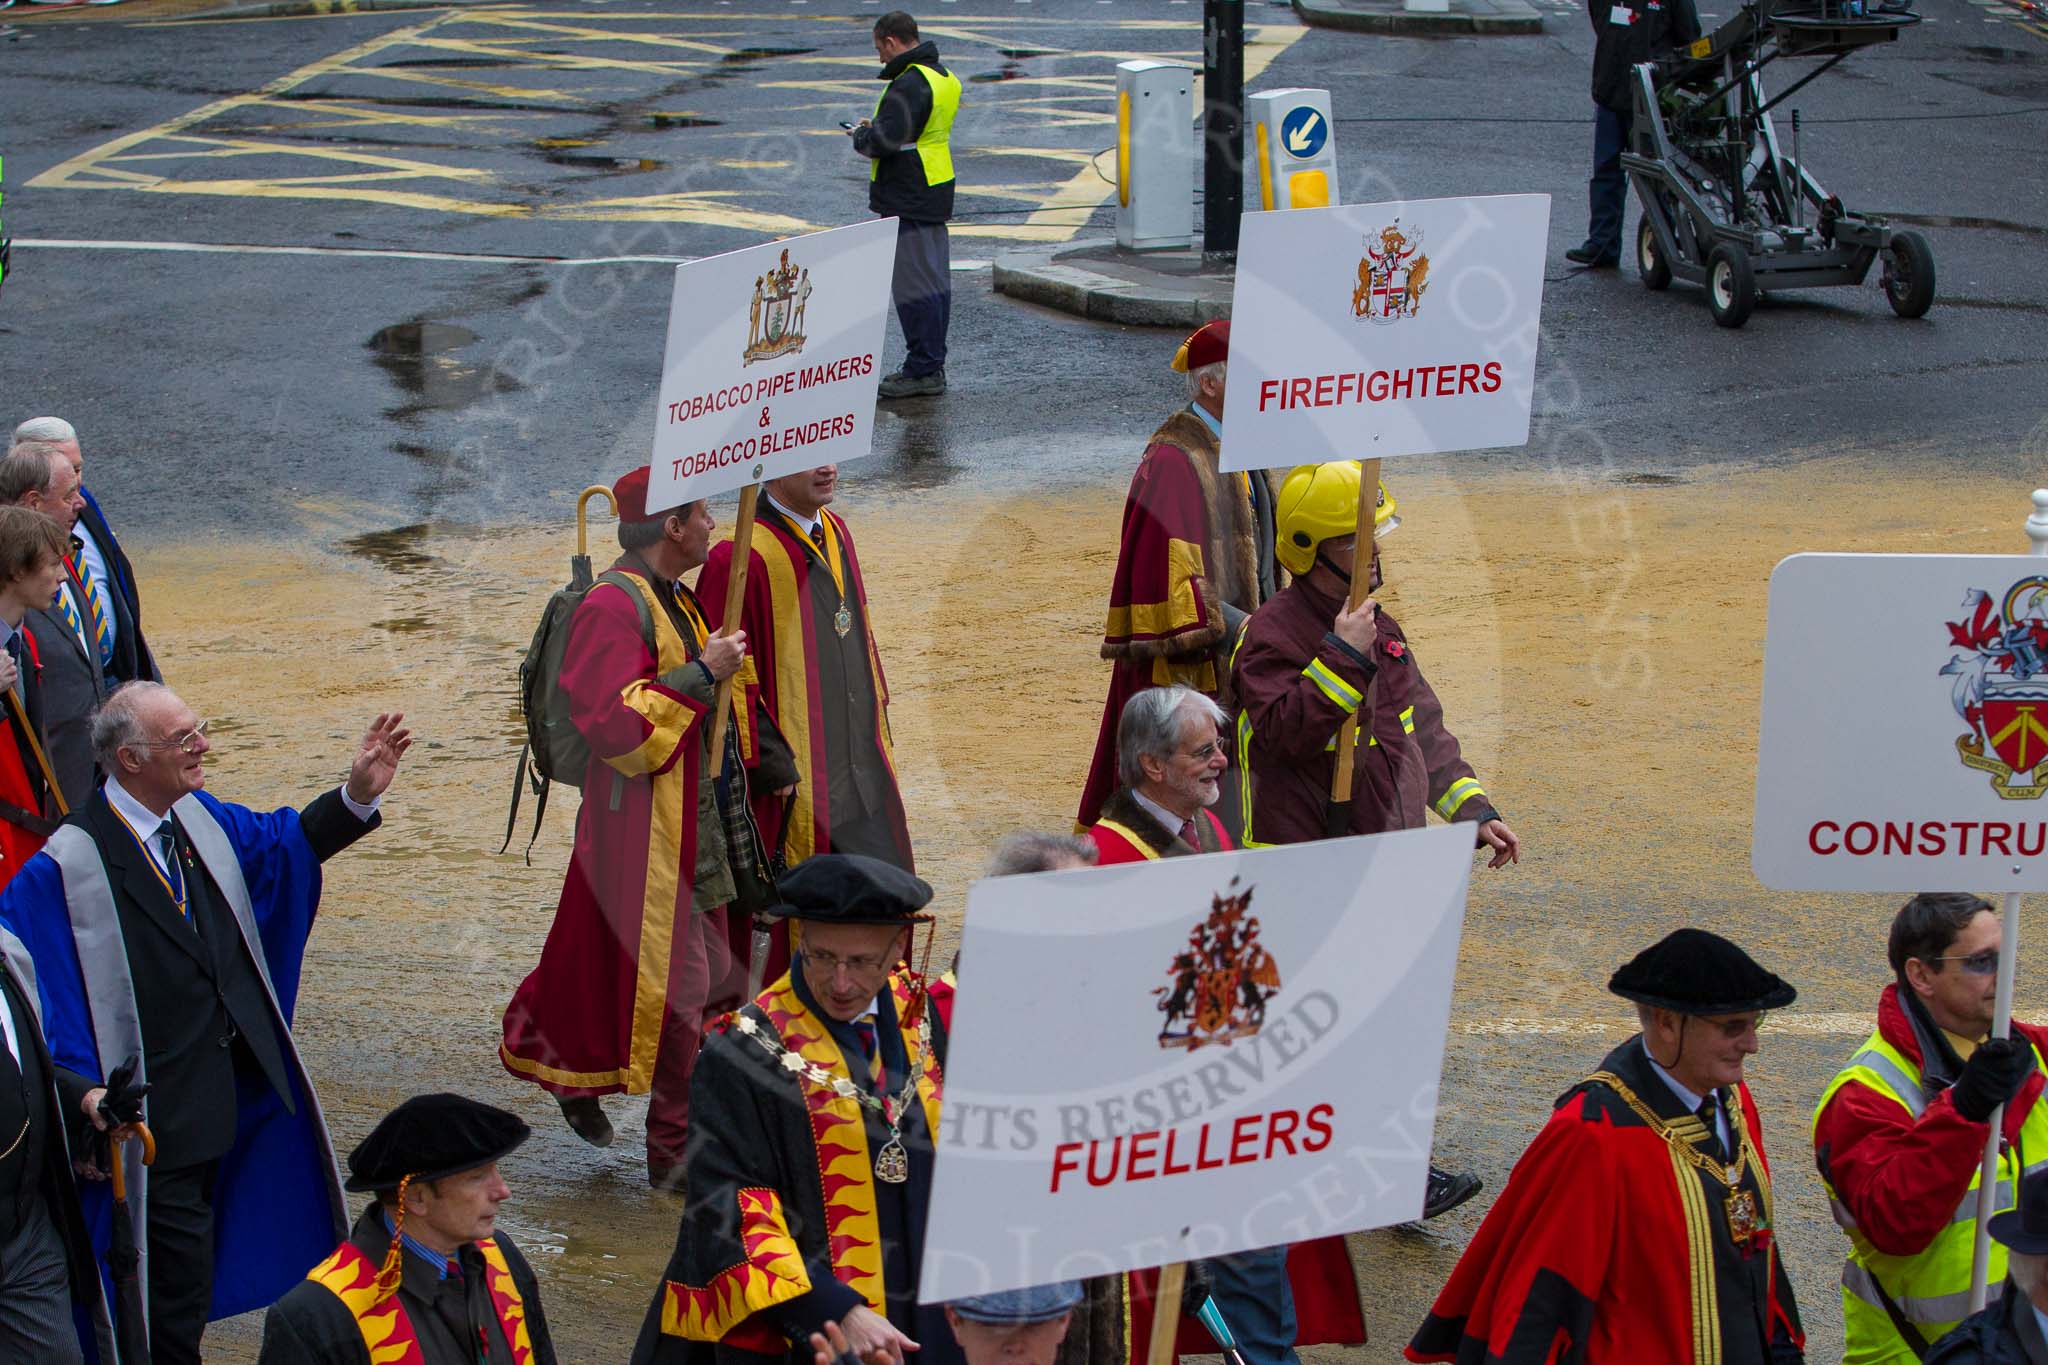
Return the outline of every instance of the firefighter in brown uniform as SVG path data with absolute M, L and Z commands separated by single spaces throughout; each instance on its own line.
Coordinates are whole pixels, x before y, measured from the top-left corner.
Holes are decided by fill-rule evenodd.
M 1247 819 L 1247 847 L 1422 827 L 1430 809 L 1447 821 L 1476 822 L 1478 839 L 1493 849 L 1492 868 L 1518 860 L 1519 840 L 1505 825 L 1444 721 L 1441 704 L 1425 678 L 1399 626 L 1370 597 L 1348 609 L 1362 470 L 1355 461 L 1297 467 L 1286 478 L 1276 500 L 1276 557 L 1294 579 L 1250 617 L 1233 661 L 1233 684 L 1240 706 L 1235 752 Z M 1431 1168 L 1424 1216 L 1434 1218 L 1478 1192 L 1478 1178 Z M 1355 714 L 1359 721 L 1349 803 L 1332 801 L 1337 737 L 1344 722 Z M 1393 500 L 1380 485 L 1375 518 L 1375 539 L 1399 525 Z M 1370 588 L 1381 586 L 1380 556 L 1374 545 Z
M 534 1274 L 519 1250 L 495 1225 L 497 1209 L 510 1193 L 497 1165 L 530 1135 L 526 1122 L 508 1112 L 449 1093 L 410 1098 L 382 1120 L 350 1155 L 347 1190 L 376 1193 L 345 1241 L 267 1312 L 259 1365 L 367 1365 L 388 1360 L 428 1365 L 555 1365 L 556 1358 Z

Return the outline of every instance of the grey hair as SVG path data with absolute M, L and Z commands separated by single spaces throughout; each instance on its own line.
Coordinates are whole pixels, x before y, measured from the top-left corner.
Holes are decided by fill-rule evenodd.
M 1191 400 L 1201 396 L 1203 382 L 1212 376 L 1219 384 L 1225 381 L 1227 370 L 1227 361 L 1217 361 L 1210 364 L 1190 369 L 1185 375 L 1188 395 Z
M 0 503 L 15 503 L 28 493 L 42 493 L 50 488 L 55 476 L 55 455 L 47 444 L 35 441 L 24 441 L 15 443 L 0 460 Z
M 2036 1299 L 2045 1278 L 2048 1278 L 2048 1256 L 2010 1251 L 2008 1255 L 2008 1276 L 2031 1301 Z
M 1027 874 L 1055 870 L 1071 863 L 1093 865 L 1097 859 L 1097 849 L 1092 841 L 1078 836 L 1030 832 L 1017 832 L 1006 836 L 999 842 L 987 865 L 986 875 L 993 877 Z
M 664 537 L 668 520 L 672 517 L 681 517 L 687 521 L 700 499 L 670 509 L 645 521 L 634 522 L 620 521 L 617 526 L 617 538 L 622 549 L 631 552 L 641 552 L 653 546 Z
M 78 439 L 76 430 L 72 424 L 62 418 L 46 416 L 31 418 L 19 424 L 14 430 L 12 438 L 14 442 L 33 441 L 56 443 L 74 442 Z
M 149 737 L 139 716 L 143 705 L 157 695 L 169 695 L 172 691 L 163 684 L 143 679 L 124 682 L 112 692 L 93 715 L 90 728 L 90 741 L 96 764 L 105 773 L 118 773 L 118 751 L 123 748 L 138 748 L 147 744 Z
M 1212 698 L 1182 684 L 1144 689 L 1127 700 L 1119 721 L 1117 735 L 1119 778 L 1125 786 L 1136 789 L 1147 777 L 1139 761 L 1145 756 L 1162 760 L 1170 756 L 1179 744 L 1183 708 L 1192 707 L 1216 723 L 1220 732 L 1227 724 L 1227 715 Z

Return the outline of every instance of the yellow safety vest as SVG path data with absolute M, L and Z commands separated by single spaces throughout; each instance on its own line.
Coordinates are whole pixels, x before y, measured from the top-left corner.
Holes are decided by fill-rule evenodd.
M 1835 1220 L 1850 1236 L 1851 1248 L 1841 1275 L 1845 1338 L 1844 1365 L 1910 1365 L 1919 1358 L 1901 1338 L 1877 1291 L 1881 1289 L 1928 1345 L 1968 1316 L 1982 1163 L 1976 1165 L 1969 1188 L 1943 1230 L 1918 1255 L 1894 1256 L 1877 1251 L 1864 1237 L 1832 1188 L 1828 1191 Z M 1934 1096 L 1923 1089 L 1920 1067 L 1874 1031 L 1825 1091 L 1815 1112 L 1814 1128 L 1839 1087 L 1854 1080 L 1892 1099 L 1917 1120 Z M 2016 1149 L 2009 1147 L 2001 1157 L 1995 1204 L 2000 1211 L 2014 1207 L 2021 1157 L 2030 1159 L 2027 1174 L 2048 1167 L 2048 1103 L 2036 1102 L 2026 1117 Z M 1987 1273 L 1991 1297 L 1995 1302 L 2008 1271 L 2005 1248 L 1993 1241 Z M 2036 1065 L 2048 1068 L 2036 1048 Z
M 955 76 L 921 64 L 914 64 L 907 69 L 921 73 L 932 89 L 932 110 L 914 145 L 922 166 L 927 187 L 954 181 L 955 174 L 950 153 L 949 134 L 960 102 L 961 83 Z M 879 173 L 880 159 L 870 161 L 870 179 L 876 179 Z M 888 92 L 886 88 L 875 109 L 878 117 Z

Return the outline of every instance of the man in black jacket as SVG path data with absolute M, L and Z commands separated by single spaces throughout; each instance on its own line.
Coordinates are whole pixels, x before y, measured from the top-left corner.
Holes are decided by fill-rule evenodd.
M 879 396 L 885 400 L 944 393 L 946 342 L 951 296 L 947 221 L 952 216 L 955 179 L 948 137 L 960 102 L 961 82 L 941 65 L 934 44 L 920 40 L 914 17 L 894 10 L 879 17 L 873 28 L 874 46 L 884 65 L 878 76 L 889 83 L 870 120 L 863 120 L 851 130 L 853 150 L 870 159 L 869 208 L 876 215 L 900 220 L 892 293 L 908 350 L 902 369 L 880 380 Z
M 1568 261 L 1595 268 L 1612 268 L 1619 263 L 1628 186 L 1619 159 L 1631 139 L 1633 68 L 1701 36 L 1694 0 L 1587 0 L 1589 17 L 1596 33 L 1591 92 L 1596 106 L 1594 165 L 1589 184 L 1589 229 L 1585 243 L 1566 252 Z
M 83 1138 L 83 1123 L 65 1111 L 58 1094 L 56 1071 L 42 1035 L 34 969 L 26 947 L 0 928 L 0 1359 L 63 1365 L 84 1360 L 79 1331 L 90 1331 L 102 1362 L 112 1358 L 112 1341 L 96 1260 L 80 1214 L 71 1165 L 72 1144 Z M 74 1303 L 90 1310 L 74 1320 Z

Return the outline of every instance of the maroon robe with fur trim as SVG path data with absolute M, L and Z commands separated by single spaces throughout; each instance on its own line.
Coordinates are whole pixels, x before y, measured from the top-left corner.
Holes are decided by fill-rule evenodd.
M 1200 416 L 1188 408 L 1172 415 L 1151 437 L 1129 487 L 1101 655 L 1115 663 L 1093 759 L 1076 821 L 1084 829 L 1099 820 L 1102 805 L 1117 785 L 1116 732 L 1127 699 L 1146 688 L 1177 683 L 1191 687 L 1229 707 L 1228 635 L 1223 604 L 1249 614 L 1261 604 L 1256 522 L 1249 490 L 1248 475 L 1218 473 L 1219 441 Z

